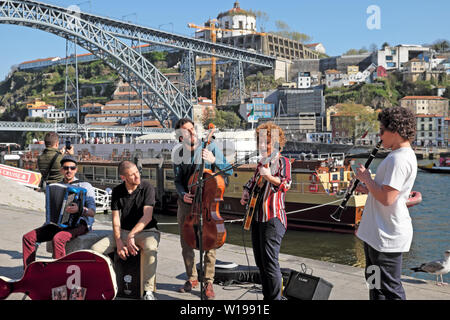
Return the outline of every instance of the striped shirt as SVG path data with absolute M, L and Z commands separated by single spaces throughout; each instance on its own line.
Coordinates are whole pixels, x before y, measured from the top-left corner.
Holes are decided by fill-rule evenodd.
M 287 229 L 287 220 L 285 208 L 285 193 L 290 189 L 292 180 L 291 179 L 291 163 L 286 157 L 278 156 L 270 163 L 271 174 L 275 177 L 280 178 L 281 182 L 280 186 L 275 186 L 268 182 L 264 190 L 263 204 L 258 213 L 255 217 L 255 221 L 262 222 L 266 222 L 274 218 L 278 218 Z M 244 187 L 250 192 L 260 178 L 259 170 L 262 165 L 259 161 L 254 175 L 247 183 Z

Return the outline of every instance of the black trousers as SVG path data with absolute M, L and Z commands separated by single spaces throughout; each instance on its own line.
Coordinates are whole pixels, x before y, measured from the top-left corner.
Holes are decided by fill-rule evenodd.
M 259 269 L 261 280 L 264 300 L 280 300 L 281 296 L 282 276 L 278 259 L 282 240 L 286 231 L 284 226 L 279 219 L 275 218 L 267 222 L 258 222 L 254 221 L 252 224 L 252 238 L 253 250 L 256 264 Z
M 402 253 L 393 253 L 379 252 L 366 243 L 364 243 L 364 248 L 366 260 L 365 275 L 366 281 L 370 287 L 369 288 L 369 294 L 370 300 L 406 300 L 405 292 L 401 280 L 402 258 Z

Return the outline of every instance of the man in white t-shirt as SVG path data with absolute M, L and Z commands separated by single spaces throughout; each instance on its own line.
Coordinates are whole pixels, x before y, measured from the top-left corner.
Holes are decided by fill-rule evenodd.
M 378 116 L 380 123 L 380 137 L 384 148 L 392 150 L 378 167 L 375 178 L 372 179 L 370 172 L 361 165 L 356 170 L 356 177 L 362 182 L 355 191 L 368 193 L 368 196 L 360 225 L 357 232 L 357 237 L 364 241 L 366 264 L 365 274 L 371 300 L 407 299 L 401 281 L 402 259 L 402 253 L 410 250 L 413 234 L 413 229 L 406 202 L 412 189 L 417 173 L 417 160 L 410 143 L 415 137 L 416 125 L 414 113 L 402 107 L 385 108 Z

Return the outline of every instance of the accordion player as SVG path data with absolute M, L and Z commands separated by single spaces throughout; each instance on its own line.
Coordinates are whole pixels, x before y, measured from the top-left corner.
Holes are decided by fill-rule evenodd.
M 77 186 L 55 183 L 47 186 L 46 195 L 46 224 L 55 224 L 62 228 L 73 228 L 77 226 L 84 209 L 87 190 L 84 188 Z M 78 211 L 75 213 L 68 213 L 66 209 L 74 203 L 78 206 Z

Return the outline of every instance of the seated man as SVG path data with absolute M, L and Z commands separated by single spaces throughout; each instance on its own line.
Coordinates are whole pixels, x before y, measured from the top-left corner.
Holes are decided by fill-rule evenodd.
M 61 168 L 60 170 L 64 177 L 61 183 L 81 187 L 87 189 L 86 200 L 84 210 L 75 228 L 65 228 L 52 224 L 47 224 L 39 228 L 33 230 L 23 236 L 23 263 L 25 268 L 35 260 L 36 252 L 36 243 L 51 241 L 53 242 L 53 259 L 60 259 L 66 255 L 65 247 L 67 242 L 79 236 L 87 233 L 92 227 L 96 211 L 95 200 L 95 191 L 90 183 L 78 180 L 75 176 L 77 172 L 77 160 L 73 157 L 69 155 L 64 157 L 60 162 Z M 78 208 L 77 204 L 73 203 L 65 209 L 69 213 L 73 214 L 78 212 Z
M 143 271 L 144 291 L 143 300 L 155 300 L 153 293 L 155 289 L 155 281 L 157 261 L 157 251 L 160 239 L 160 233 L 157 229 L 157 222 L 153 217 L 153 208 L 155 204 L 155 189 L 148 181 L 141 181 L 139 170 L 133 162 L 128 161 L 124 161 L 119 164 L 119 175 L 124 182 L 113 189 L 111 202 L 113 233 L 108 237 L 102 239 L 93 245 L 91 249 L 99 253 L 106 255 L 113 252 L 116 247 L 118 256 L 125 261 L 130 255 L 136 256 L 139 250 L 142 250 L 141 259 L 141 267 Z

